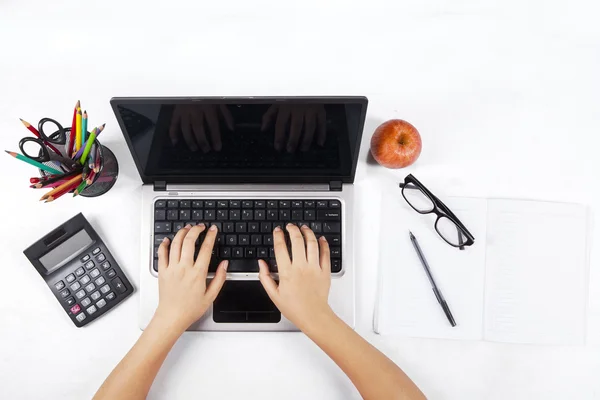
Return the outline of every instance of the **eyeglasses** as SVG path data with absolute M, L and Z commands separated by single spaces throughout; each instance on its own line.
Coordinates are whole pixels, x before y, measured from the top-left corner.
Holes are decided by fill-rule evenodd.
M 405 177 L 404 183 L 398 184 L 402 189 L 402 195 L 409 205 L 416 211 L 421 214 L 428 214 L 433 213 L 437 215 L 434 227 L 438 234 L 449 244 L 454 247 L 464 250 L 464 246 L 471 246 L 474 242 L 475 238 L 445 204 L 434 195 L 420 182 L 411 174 Z

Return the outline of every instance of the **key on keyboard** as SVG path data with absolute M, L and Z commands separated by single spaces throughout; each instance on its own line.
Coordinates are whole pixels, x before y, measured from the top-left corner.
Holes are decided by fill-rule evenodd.
M 339 200 L 292 200 L 284 199 L 262 200 L 238 200 L 234 199 L 206 200 L 156 200 L 154 212 L 154 268 L 157 272 L 157 249 L 164 237 L 173 238 L 179 229 L 189 223 L 193 225 L 203 222 L 206 226 L 217 225 L 219 232 L 209 267 L 209 272 L 215 272 L 220 260 L 229 260 L 228 272 L 258 272 L 258 259 L 264 259 L 270 267 L 270 271 L 277 272 L 276 262 L 273 249 L 272 230 L 278 225 L 284 228 L 287 223 L 293 223 L 299 226 L 306 224 L 314 231 L 317 237 L 324 235 L 330 244 L 332 272 L 340 272 L 342 263 L 341 244 L 342 214 Z M 195 249 L 197 254 L 205 234 L 202 234 Z

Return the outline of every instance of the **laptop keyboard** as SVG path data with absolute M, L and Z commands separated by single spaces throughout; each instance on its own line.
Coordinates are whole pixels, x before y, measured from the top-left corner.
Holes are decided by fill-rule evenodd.
M 273 230 L 277 225 L 283 228 L 290 222 L 299 226 L 306 224 L 314 231 L 317 237 L 325 235 L 330 246 L 332 272 L 340 272 L 342 263 L 341 246 L 341 230 L 342 226 L 341 203 L 337 200 L 303 200 L 283 199 L 249 200 L 227 199 L 219 200 L 181 199 L 175 200 L 166 199 L 154 201 L 154 257 L 153 268 L 157 272 L 157 251 L 164 237 L 172 239 L 178 231 L 188 224 L 195 225 L 202 222 L 207 226 L 216 225 L 219 230 L 208 272 L 215 272 L 220 261 L 225 259 L 229 260 L 228 272 L 258 272 L 258 258 L 268 262 L 271 272 L 278 272 L 273 247 Z M 205 231 L 196 243 L 196 255 L 205 235 Z

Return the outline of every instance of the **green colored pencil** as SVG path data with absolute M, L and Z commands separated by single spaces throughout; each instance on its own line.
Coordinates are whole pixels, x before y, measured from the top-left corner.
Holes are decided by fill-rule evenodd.
M 5 152 L 9 154 L 19 160 L 23 161 L 39 168 L 47 172 L 49 172 L 53 174 L 63 174 L 63 172 L 48 166 L 22 155 L 15 152 L 13 152 L 5 150 Z
M 87 186 L 87 180 L 84 179 L 81 183 L 76 189 L 73 195 L 73 197 L 74 197 L 81 193 Z
M 87 134 L 87 126 L 88 118 L 87 111 L 84 111 L 82 118 L 82 128 L 81 139 L 81 143 L 85 143 Z
M 97 135 L 104 129 L 105 124 L 103 124 L 103 125 L 96 129 L 92 130 L 88 139 L 86 142 L 86 145 L 82 155 L 81 154 L 80 163 L 84 166 L 92 146 L 95 140 Z

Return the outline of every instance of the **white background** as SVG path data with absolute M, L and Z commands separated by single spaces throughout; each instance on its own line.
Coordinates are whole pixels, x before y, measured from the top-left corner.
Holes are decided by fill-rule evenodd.
M 358 332 L 384 351 L 407 372 L 431 399 L 581 399 L 600 398 L 600 272 L 598 268 L 599 241 L 595 235 L 591 262 L 588 343 L 585 347 L 549 347 L 405 338 L 380 338 L 371 332 L 378 244 L 377 188 L 382 175 L 398 179 L 411 171 L 440 197 L 447 194 L 558 199 L 585 202 L 595 211 L 600 203 L 599 167 L 600 103 L 600 30 L 597 1 L 487 0 L 315 1 L 169 1 L 153 2 L 105 0 L 100 2 L 33 1 L 0 1 L 0 149 L 17 150 L 18 139 L 27 134 L 18 117 L 34 122 L 48 115 L 70 124 L 73 104 L 79 98 L 90 114 L 90 125 L 108 122 L 102 141 L 116 153 L 122 169 L 116 186 L 101 199 L 65 198 L 47 205 L 36 202 L 41 193 L 28 188 L 27 180 L 36 170 L 7 156 L 0 156 L 0 271 L 0 398 L 21 399 L 88 399 L 139 336 L 137 294 L 86 329 L 75 329 L 21 250 L 80 210 L 92 222 L 132 281 L 138 282 L 140 180 L 108 103 L 111 96 L 212 95 L 367 95 L 370 103 L 356 180 L 360 192 L 358 217 Z M 149 398 L 258 399 L 347 399 L 360 397 L 349 381 L 303 334 L 231 333 L 189 333 L 177 343 L 157 377 Z M 393 172 L 367 163 L 369 138 L 377 125 L 390 118 L 403 118 L 414 124 L 422 134 L 424 148 L 418 163 L 406 170 Z M 381 245 L 393 245 L 394 237 L 380 238 Z

